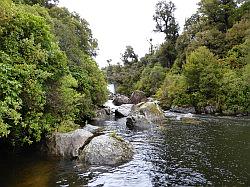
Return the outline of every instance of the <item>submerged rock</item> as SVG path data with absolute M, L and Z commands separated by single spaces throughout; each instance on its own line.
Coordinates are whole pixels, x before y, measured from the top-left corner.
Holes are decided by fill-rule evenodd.
M 171 108 L 170 111 L 173 112 L 181 113 L 188 114 L 188 113 L 195 114 L 196 112 L 196 111 L 194 107 L 181 107 L 175 106 Z
M 130 103 L 130 99 L 127 97 L 123 95 L 116 95 L 113 101 L 113 103 L 115 106 L 119 106 L 123 104 L 129 104 Z
M 147 98 L 144 92 L 142 91 L 137 90 L 133 92 L 130 97 L 130 102 L 133 104 L 138 104 L 139 103 L 144 102 L 148 99 Z
M 127 117 L 131 112 L 133 105 L 134 104 L 124 104 L 116 108 L 115 112 L 115 116 L 119 118 L 120 117 Z
M 65 157 L 70 158 L 74 158 L 79 156 L 79 152 L 80 148 L 84 147 L 87 142 L 94 136 L 93 133 L 90 132 L 83 129 L 78 129 L 74 131 L 67 133 L 54 133 L 51 137 L 46 140 L 46 143 L 48 154 L 52 155 Z
M 108 135 L 102 135 L 96 137 L 92 139 L 88 145 L 84 148 L 79 158 L 81 160 L 86 162 L 90 164 L 101 165 L 114 165 L 122 163 L 127 161 L 131 159 L 133 155 L 133 149 L 131 144 L 125 141 L 119 137 L 115 137 Z

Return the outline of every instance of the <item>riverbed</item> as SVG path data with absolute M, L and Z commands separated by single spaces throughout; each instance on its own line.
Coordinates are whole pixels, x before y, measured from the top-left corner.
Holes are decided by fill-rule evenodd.
M 135 153 L 132 160 L 119 166 L 89 166 L 75 160 L 60 160 L 53 158 L 48 158 L 36 153 L 29 152 L 20 154 L 5 154 L 1 153 L 0 160 L 0 187 L 26 187 L 30 186 L 39 187 L 64 187 L 69 186 L 76 187 L 80 186 L 133 187 L 169 186 L 182 185 L 195 186 L 199 185 L 240 186 L 250 186 L 250 118 L 245 118 L 202 116 L 187 116 L 192 118 L 191 122 L 182 121 L 180 114 L 168 113 L 168 116 L 163 124 L 155 128 L 148 130 L 131 130 L 126 127 L 124 118 L 117 120 L 113 118 L 98 122 L 94 125 L 104 126 L 107 133 L 114 131 L 128 141 L 132 143 L 135 149 Z

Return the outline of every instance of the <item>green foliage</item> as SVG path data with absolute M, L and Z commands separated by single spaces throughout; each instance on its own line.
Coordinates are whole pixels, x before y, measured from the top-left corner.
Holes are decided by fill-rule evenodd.
M 169 109 L 172 105 L 176 105 L 176 106 L 180 105 L 181 106 L 190 105 L 191 103 L 189 99 L 188 100 L 188 95 L 186 94 L 187 86 L 185 78 L 183 75 L 174 74 L 170 72 L 167 73 L 163 83 L 159 89 L 156 94 L 156 98 L 160 101 L 161 105 L 164 109 Z
M 52 7 L 54 8 L 49 9 L 49 14 L 52 18 L 52 20 L 54 27 L 53 31 L 59 43 L 60 48 L 66 53 L 69 61 L 70 61 L 70 65 L 83 63 L 81 61 L 83 54 L 90 56 L 96 56 L 97 40 L 93 36 L 88 23 L 85 19 L 81 18 L 78 14 L 74 13 L 70 13 L 66 8 Z
M 56 130 L 58 131 L 56 132 L 65 133 L 70 132 L 75 130 L 79 128 L 79 125 L 78 125 L 74 123 L 70 120 L 65 120 L 61 122 L 58 126 Z
M 226 52 L 225 44 L 226 44 L 225 34 L 215 28 L 211 28 L 213 29 L 202 31 L 204 32 L 200 32 L 195 35 L 196 39 L 191 42 L 188 47 L 187 51 L 190 52 L 202 46 L 206 46 L 212 52 L 217 55 L 221 57 L 225 56 Z
M 143 62 L 139 61 L 138 62 L 137 56 L 134 52 L 132 47 L 128 46 L 123 54 L 121 59 L 123 60 L 124 66 L 119 65 L 121 64 L 115 65 L 110 65 L 103 70 L 105 71 L 107 76 L 108 82 L 113 83 L 116 85 L 116 92 L 123 94 L 128 96 L 132 94 L 132 93 L 136 88 L 136 83 L 140 78 L 141 72 L 143 71 L 144 67 L 144 66 Z
M 117 92 L 125 95 L 130 96 L 135 89 L 136 91 L 136 84 L 139 79 L 140 79 L 141 73 L 143 70 L 144 66 L 142 66 L 139 64 L 131 64 L 133 65 L 125 66 L 124 65 L 124 69 L 123 67 L 120 72 L 117 72 L 119 77 L 115 83 L 116 85 L 117 83 Z
M 106 82 L 104 76 L 93 59 L 94 52 L 97 45 L 96 40 L 92 38 L 91 32 L 86 21 L 80 18 L 78 15 L 69 13 L 66 9 L 56 8 L 49 9 L 43 8 L 38 5 L 32 6 L 20 4 L 15 4 L 7 0 L 0 1 L 0 108 L 0 138 L 13 145 L 25 145 L 40 141 L 43 136 L 56 130 L 66 132 L 74 129 L 78 126 L 73 122 L 82 122 L 82 119 L 87 116 L 93 116 L 95 107 L 104 103 L 107 97 L 107 93 Z M 38 3 L 33 0 L 31 4 Z M 27 3 L 32 1 L 25 2 L 17 1 L 23 3 Z M 74 49 L 69 48 L 74 45 Z M 52 18 L 49 14 L 53 14 Z
M 249 113 L 249 107 L 250 103 L 249 98 L 249 63 L 250 59 L 249 30 L 249 2 L 245 1 L 241 4 L 237 6 L 235 1 L 231 0 L 227 1 L 215 0 L 201 0 L 198 11 L 186 21 L 184 32 L 178 38 L 176 42 L 177 57 L 174 64 L 171 69 L 166 75 L 164 82 L 156 94 L 162 105 L 167 108 L 173 105 L 184 106 L 194 106 L 198 112 L 204 112 L 204 107 L 209 106 L 213 106 L 217 111 L 226 114 Z
M 145 92 L 146 96 L 151 96 L 155 94 L 158 88 L 159 88 L 163 81 L 165 77 L 165 69 L 159 64 L 154 64 L 156 65 L 152 68 L 148 67 L 150 66 L 145 67 L 145 68 L 142 73 L 141 76 L 140 80 L 137 83 L 136 88 Z
M 98 67 L 96 63 L 91 56 L 95 56 L 96 54 L 97 42 L 95 38 L 93 38 L 92 33 L 87 22 L 78 15 L 74 13 L 72 14 L 65 8 L 54 7 L 49 10 L 49 14 L 51 15 L 54 27 L 53 31 L 59 43 L 60 48 L 66 53 L 68 60 L 69 65 L 69 69 L 73 77 L 77 80 L 78 84 L 76 89 L 82 97 L 78 101 L 78 108 L 79 112 L 77 116 L 78 122 L 80 122 L 86 119 L 93 117 L 96 106 L 101 105 L 107 100 L 107 84 L 104 76 L 102 72 Z
M 220 87 L 220 80 L 222 76 L 221 71 L 216 58 L 214 56 L 208 49 L 204 47 L 200 47 L 192 53 L 191 54 L 188 58 L 187 63 L 184 67 L 184 71 L 183 73 L 186 79 L 188 88 L 188 92 L 191 96 L 191 100 L 192 106 L 194 106 L 199 110 L 203 107 L 204 107 L 210 104 L 209 102 L 212 101 L 216 101 L 217 99 L 217 92 Z
M 157 58 L 157 62 L 158 62 L 164 67 L 171 68 L 173 65 L 176 58 L 177 53 L 175 47 L 175 43 L 167 41 L 165 41 L 155 53 L 155 57 Z
M 9 138 L 13 144 L 22 144 L 40 141 L 42 134 L 49 131 L 51 127 L 56 124 L 51 123 L 47 123 L 46 118 L 47 115 L 55 116 L 49 112 L 46 112 L 45 105 L 51 106 L 49 101 L 48 103 L 50 93 L 46 84 L 47 80 L 56 83 L 62 75 L 67 73 L 66 58 L 54 42 L 48 26 L 43 18 L 23 11 L 21 7 L 3 2 L 1 6 L 3 10 L 2 15 L 9 15 L 6 20 L 6 17 L 1 16 L 0 20 L 1 24 L 0 49 L 0 61 L 1 87 L 0 92 L 1 98 L 0 102 L 1 110 L 0 120 L 3 125 L 3 132 L 0 133 Z
M 235 10 L 237 3 L 233 0 L 201 0 L 199 4 L 199 10 L 206 18 L 207 25 L 208 24 L 214 26 L 220 31 L 222 32 L 226 32 L 227 30 L 228 29 L 232 27 L 232 25 L 233 25 L 231 16 L 232 16 Z

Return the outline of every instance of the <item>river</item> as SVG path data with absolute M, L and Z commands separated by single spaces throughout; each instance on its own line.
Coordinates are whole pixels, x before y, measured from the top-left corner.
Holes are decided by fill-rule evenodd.
M 34 153 L 18 154 L 5 154 L 1 153 L 0 162 L 0 187 L 44 187 L 91 186 L 120 187 L 124 186 L 131 187 L 170 186 L 181 185 L 195 186 L 199 185 L 240 186 L 250 186 L 250 118 L 244 118 L 223 117 L 201 116 L 194 116 L 194 119 L 198 119 L 202 123 L 186 123 L 179 120 L 181 116 L 175 113 L 168 115 L 171 120 L 166 119 L 166 122 L 159 127 L 153 129 L 142 131 L 130 130 L 125 127 L 125 119 L 108 119 L 97 124 L 105 127 L 107 132 L 115 130 L 121 136 L 132 143 L 135 149 L 135 153 L 133 159 L 125 164 L 113 167 L 103 166 L 89 166 L 74 160 L 58 160 L 44 157 Z

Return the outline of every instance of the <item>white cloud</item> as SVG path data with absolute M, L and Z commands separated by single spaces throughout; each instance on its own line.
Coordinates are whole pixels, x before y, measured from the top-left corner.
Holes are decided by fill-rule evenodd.
M 65 6 L 71 11 L 77 12 L 82 17 L 88 21 L 94 35 L 98 39 L 99 49 L 99 54 L 96 60 L 101 67 L 106 66 L 106 59 L 112 59 L 114 64 L 120 60 L 120 55 L 124 50 L 126 45 L 131 45 L 140 57 L 148 52 L 149 46 L 147 39 L 152 38 L 155 45 L 163 42 L 163 35 L 152 32 L 153 31 L 155 24 L 152 18 L 157 0 L 85 0 L 60 0 L 60 6 Z M 185 19 L 195 13 L 197 7 L 196 5 L 199 0 L 173 0 L 177 8 L 175 15 L 181 27 L 183 26 Z

